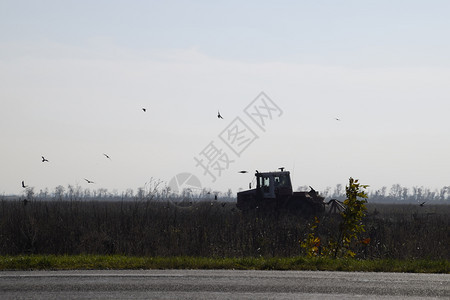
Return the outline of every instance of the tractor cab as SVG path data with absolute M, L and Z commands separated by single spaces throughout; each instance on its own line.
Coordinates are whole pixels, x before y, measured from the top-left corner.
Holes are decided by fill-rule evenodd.
M 290 173 L 287 171 L 282 171 L 280 172 L 270 172 L 258 173 L 260 172 L 255 173 L 257 186 L 256 189 L 261 198 L 268 199 L 274 199 L 281 196 L 287 196 L 292 195 L 292 187 L 290 177 Z

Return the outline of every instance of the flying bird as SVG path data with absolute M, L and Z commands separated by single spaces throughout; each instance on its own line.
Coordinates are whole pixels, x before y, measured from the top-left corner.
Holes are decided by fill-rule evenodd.
M 22 181 L 22 186 L 23 188 L 27 188 L 28 186 L 25 185 L 24 181 Z
M 224 119 L 223 118 L 218 110 L 218 115 L 216 116 L 220 119 Z
M 146 112 L 147 109 L 146 108 L 142 108 L 143 112 Z
M 243 170 L 242 170 L 237 173 L 243 173 L 241 174 L 248 173 L 247 171 Z
M 111 159 L 107 154 L 103 153 L 103 155 L 107 158 L 111 160 Z
M 85 178 L 85 181 L 90 184 L 93 183 L 94 183 L 94 182 Z
M 424 205 L 427 201 L 425 201 L 421 203 L 420 202 L 419 206 L 423 207 Z
M 48 162 L 50 161 L 43 156 L 41 156 L 42 158 L 42 162 Z
M 337 121 L 341 121 L 341 119 L 337 117 L 333 118 Z

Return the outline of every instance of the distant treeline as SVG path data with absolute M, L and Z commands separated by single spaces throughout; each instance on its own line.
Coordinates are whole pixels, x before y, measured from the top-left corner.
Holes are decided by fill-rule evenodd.
M 163 186 L 162 182 L 155 181 L 151 181 L 147 185 L 136 190 L 128 189 L 124 192 L 110 191 L 104 188 L 95 189 L 83 188 L 79 186 L 68 185 L 67 187 L 57 186 L 52 192 L 47 189 L 37 191 L 32 187 L 25 188 L 22 195 L 8 196 L 3 196 L 4 199 L 9 198 L 14 199 L 19 197 L 30 200 L 34 199 L 75 200 L 109 200 L 113 201 L 124 200 L 165 200 L 170 199 L 200 201 L 218 199 L 222 201 L 236 201 L 236 194 L 230 189 L 225 192 L 215 191 L 207 188 L 192 190 L 194 189 L 185 188 L 180 191 L 174 192 L 167 186 Z M 450 186 L 446 186 L 435 190 L 423 187 L 415 187 L 411 188 L 403 187 L 398 184 L 394 184 L 390 188 L 384 187 L 377 190 L 368 191 L 369 203 L 403 203 L 420 204 L 424 202 L 431 204 L 450 204 Z M 328 187 L 323 191 L 319 191 L 320 194 L 328 199 L 332 199 L 345 200 L 345 186 L 341 184 L 337 184 L 335 188 Z M 308 191 L 311 189 L 307 186 L 300 186 L 296 191 Z
M 21 195 L 4 195 L 0 197 L 4 199 L 18 199 L 16 198 L 31 200 L 100 200 L 110 201 L 133 200 L 175 200 L 179 201 L 186 200 L 198 201 L 209 200 L 215 200 L 219 198 L 223 201 L 236 201 L 236 195 L 230 189 L 226 192 L 215 191 L 207 188 L 199 189 L 184 188 L 180 191 L 174 191 L 168 186 L 163 186 L 161 181 L 151 181 L 144 186 L 140 187 L 135 190 L 130 188 L 121 193 L 116 190 L 111 191 L 105 188 L 91 189 L 82 187 L 78 185 L 69 185 L 66 187 L 60 185 L 51 191 L 47 188 L 36 191 L 34 187 L 26 187 Z
M 399 184 L 393 184 L 390 188 L 384 187 L 380 189 L 372 191 L 367 191 L 369 202 L 378 203 L 403 203 L 420 204 L 424 202 L 439 204 L 450 204 L 450 186 L 446 186 L 435 190 L 423 187 L 414 187 L 410 188 L 404 187 Z M 345 186 L 341 184 L 337 184 L 335 188 L 328 187 L 325 190 L 320 192 L 323 197 L 341 200 L 345 200 Z M 302 186 L 297 189 L 300 190 L 307 190 L 310 188 L 306 186 Z

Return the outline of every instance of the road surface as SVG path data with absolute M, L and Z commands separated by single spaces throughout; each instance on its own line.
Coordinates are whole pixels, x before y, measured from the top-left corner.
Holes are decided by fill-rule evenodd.
M 90 270 L 86 271 L 0 271 L 0 298 L 5 299 L 104 299 L 108 298 L 125 299 L 357 299 L 437 299 L 450 299 L 450 274 L 372 273 L 352 272 L 296 271 L 248 271 L 226 270 Z

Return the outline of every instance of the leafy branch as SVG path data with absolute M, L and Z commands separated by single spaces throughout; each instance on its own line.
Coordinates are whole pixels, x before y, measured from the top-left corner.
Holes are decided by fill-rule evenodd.
M 365 232 L 364 225 L 362 221 L 366 213 L 367 194 L 364 190 L 369 186 L 361 184 L 356 180 L 350 177 L 348 186 L 346 186 L 346 194 L 347 198 L 344 202 L 345 209 L 340 213 L 341 219 L 339 226 L 339 231 L 336 238 L 330 238 L 326 244 L 322 243 L 321 239 L 318 232 L 320 222 L 316 216 L 313 223 L 310 226 L 310 232 L 304 240 L 300 242 L 300 246 L 304 249 L 308 257 L 316 256 L 353 257 L 357 254 L 351 249 L 357 242 L 361 233 Z

